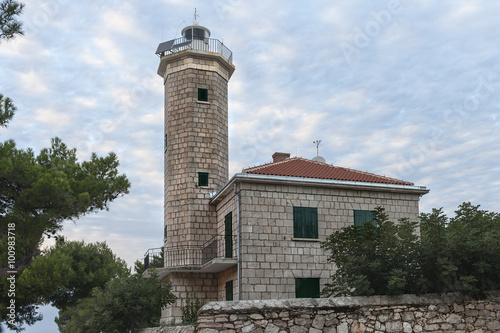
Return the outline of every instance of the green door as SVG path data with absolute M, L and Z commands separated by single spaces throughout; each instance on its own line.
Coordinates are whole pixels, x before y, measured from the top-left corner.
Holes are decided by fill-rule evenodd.
M 231 280 L 229 281 L 227 281 L 225 285 L 226 301 L 233 301 L 233 281 Z
M 232 238 L 233 240 L 232 229 L 232 213 L 230 213 L 225 216 L 225 257 L 228 258 L 232 258 L 233 256 L 233 243 Z

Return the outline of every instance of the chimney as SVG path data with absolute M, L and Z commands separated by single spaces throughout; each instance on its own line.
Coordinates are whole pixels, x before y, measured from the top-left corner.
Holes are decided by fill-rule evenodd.
M 290 157 L 290 153 L 275 152 L 272 156 L 273 160 L 273 164 L 274 163 L 286 160 L 287 159 Z

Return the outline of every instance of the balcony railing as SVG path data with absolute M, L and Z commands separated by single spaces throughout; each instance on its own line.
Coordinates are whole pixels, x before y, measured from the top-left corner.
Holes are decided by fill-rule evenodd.
M 169 268 L 180 267 L 198 267 L 207 263 L 216 258 L 236 258 L 236 248 L 237 236 L 232 236 L 216 235 L 202 246 L 182 246 L 168 247 L 164 248 L 163 253 L 165 260 L 165 267 Z M 146 252 L 144 259 L 144 265 L 146 270 L 149 267 L 159 267 L 151 265 L 153 258 L 159 258 L 158 251 L 163 248 L 158 249 L 151 249 Z
M 160 57 L 170 54 L 174 54 L 178 52 L 191 49 L 192 50 L 202 51 L 212 53 L 220 54 L 223 58 L 232 63 L 232 52 L 220 41 L 216 39 L 208 38 L 200 38 L 188 39 L 184 37 L 180 37 L 166 42 L 161 43 L 158 47 L 156 53 Z
M 164 255 L 163 246 L 162 248 L 158 248 L 150 249 L 145 253 L 144 258 L 144 270 L 146 270 L 151 267 L 152 268 L 160 268 L 164 267 Z

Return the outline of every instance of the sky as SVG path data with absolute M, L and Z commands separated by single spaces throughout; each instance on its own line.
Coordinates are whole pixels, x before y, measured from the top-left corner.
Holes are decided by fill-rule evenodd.
M 421 198 L 420 212 L 442 207 L 450 217 L 462 202 L 469 201 L 485 210 L 500 212 L 498 189 L 500 185 L 500 28 L 500 2 L 455 0 L 429 1 L 390 0 L 310 1 L 289 0 L 257 1 L 231 0 L 199 1 L 187 0 L 110 1 L 26 0 L 22 18 L 26 35 L 0 45 L 0 93 L 12 98 L 18 110 L 8 129 L 0 129 L 0 140 L 14 139 L 19 148 L 32 148 L 37 152 L 50 145 L 51 137 L 60 137 L 68 146 L 77 148 L 79 160 L 88 160 L 93 151 L 102 156 L 113 150 L 120 160 L 119 172 L 126 174 L 132 185 L 130 193 L 112 202 L 110 209 L 65 224 L 62 234 L 71 240 L 106 241 L 112 250 L 131 266 L 149 249 L 163 246 L 163 79 L 156 74 L 160 59 L 154 54 L 158 44 L 180 36 L 182 28 L 192 23 L 195 7 L 199 16 L 197 20 L 232 51 L 236 69 L 229 83 L 229 149 L 230 177 L 244 168 L 271 162 L 273 153 L 279 151 L 306 158 L 316 157 L 316 140 L 321 140 L 318 153 L 331 164 L 398 178 L 429 188 L 431 192 Z M 55 311 L 46 310 L 45 320 L 25 332 L 56 332 L 52 319 Z

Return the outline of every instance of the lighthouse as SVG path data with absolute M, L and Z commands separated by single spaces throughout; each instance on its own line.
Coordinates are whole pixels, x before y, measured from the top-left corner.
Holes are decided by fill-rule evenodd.
M 215 207 L 208 204 L 211 195 L 223 187 L 228 180 L 228 82 L 235 69 L 232 60 L 232 53 L 221 41 L 211 38 L 210 30 L 198 24 L 195 17 L 193 24 L 184 28 L 181 37 L 160 43 L 155 53 L 161 58 L 157 74 L 162 77 L 164 85 L 164 259 L 165 267 L 161 277 L 172 281 L 173 291 L 179 298 L 179 302 L 164 310 L 163 319 L 177 320 L 180 316 L 180 300 L 194 297 L 204 300 L 217 300 L 217 271 L 224 268 L 208 267 L 209 261 L 218 256 L 217 251 L 228 238 L 220 235 Z M 233 262 L 232 255 L 221 255 Z

